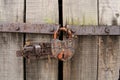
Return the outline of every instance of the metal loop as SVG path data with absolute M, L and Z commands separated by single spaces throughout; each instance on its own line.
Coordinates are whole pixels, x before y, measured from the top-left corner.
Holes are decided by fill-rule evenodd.
M 63 31 L 67 33 L 68 34 L 68 38 L 72 38 L 72 33 L 70 29 L 63 27 L 61 28 L 60 28 L 56 31 L 54 33 L 54 39 L 57 39 L 58 33 L 59 31 Z

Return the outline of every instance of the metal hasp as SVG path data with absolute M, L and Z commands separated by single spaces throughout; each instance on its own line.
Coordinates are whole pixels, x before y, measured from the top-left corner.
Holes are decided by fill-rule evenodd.
M 18 57 L 25 57 L 27 59 L 39 59 L 48 58 L 48 56 L 56 58 L 55 55 L 59 56 L 58 55 L 64 48 L 64 58 L 66 59 L 67 58 L 71 58 L 74 52 L 74 48 L 73 47 L 75 46 L 74 43 L 75 40 L 73 39 L 69 39 L 61 41 L 59 40 L 54 40 L 54 39 L 50 42 L 41 42 L 37 43 L 39 42 L 34 42 L 26 41 L 26 44 L 23 48 L 23 49 L 16 51 L 17 58 Z
M 57 24 L 39 24 L 35 23 L 37 24 L 33 23 L 35 24 L 27 23 L 0 23 L 0 32 L 9 32 L 24 33 L 33 33 L 48 34 L 53 34 L 53 32 L 57 30 L 59 27 L 59 25 Z M 120 35 L 120 26 L 81 26 L 67 25 L 67 28 L 71 29 L 74 34 L 77 35 Z
M 49 55 L 50 56 L 52 56 L 51 47 L 51 43 L 30 43 L 29 45 L 25 45 L 22 50 L 20 50 L 16 51 L 17 58 L 18 57 L 24 57 L 28 59 L 34 59 L 41 58 L 45 58 Z

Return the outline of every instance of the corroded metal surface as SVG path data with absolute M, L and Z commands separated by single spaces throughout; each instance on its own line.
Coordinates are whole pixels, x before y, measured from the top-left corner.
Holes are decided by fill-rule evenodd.
M 48 34 L 53 34 L 53 32 L 59 28 L 59 25 L 55 24 L 37 24 L 23 23 L 0 23 L 0 32 L 11 32 L 24 33 L 35 33 Z
M 20 50 L 16 51 L 17 57 L 22 57 L 22 56 L 29 59 L 34 59 L 42 57 L 46 57 L 48 55 L 52 56 L 51 47 L 51 43 L 33 43 L 29 45 L 25 45 L 22 50 Z
M 52 51 L 52 55 L 56 58 L 58 58 L 58 57 L 63 51 L 63 55 L 65 55 L 61 57 L 63 58 L 59 60 L 65 61 L 71 59 L 73 55 L 75 52 L 75 40 L 74 39 L 70 39 L 62 40 L 62 41 L 57 39 L 53 39 L 51 43 L 52 48 L 51 46 Z
M 78 26 L 68 25 L 67 27 L 72 30 L 72 33 L 73 31 L 75 35 L 120 35 L 120 26 Z
M 22 48 L 24 49 L 16 51 L 17 58 L 18 57 L 24 57 L 28 59 L 37 59 L 43 57 L 41 58 L 46 58 L 47 55 L 48 57 L 48 55 L 52 57 L 57 58 L 61 51 L 64 49 L 64 59 L 66 60 L 70 59 L 73 55 L 74 54 L 75 40 L 74 39 L 70 39 L 64 40 L 63 41 L 56 39 L 55 41 L 54 39 L 50 42 L 52 43 L 48 42 L 43 43 L 45 42 L 35 43 L 36 42 L 30 43 L 28 46 L 27 44 Z
M 22 23 L 0 23 L 0 32 L 10 32 L 25 33 L 33 33 L 48 34 L 53 34 L 53 32 L 57 30 L 59 27 L 59 25 L 55 24 L 38 24 Z M 72 30 L 72 32 L 76 35 L 120 35 L 120 26 L 80 26 L 68 25 L 67 27 Z

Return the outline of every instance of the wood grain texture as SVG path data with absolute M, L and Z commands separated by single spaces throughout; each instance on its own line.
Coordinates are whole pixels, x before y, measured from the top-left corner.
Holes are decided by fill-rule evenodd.
M 118 36 L 102 36 L 100 37 L 99 54 L 99 59 L 98 74 L 98 80 L 118 80 L 119 75 L 120 63 L 120 37 Z M 99 0 L 99 19 L 100 17 L 99 21 L 100 25 L 120 25 L 120 19 L 119 14 L 120 16 L 120 9 L 119 11 L 120 7 L 120 1 L 118 0 Z
M 64 21 L 63 19 L 64 22 L 62 23 L 67 24 L 82 25 L 97 25 L 97 0 L 63 0 L 63 17 Z
M 22 47 L 23 43 L 23 36 L 22 34 L 12 33 L 0 33 L 0 80 L 23 80 L 23 59 L 21 58 L 16 57 L 16 51 L 20 49 Z M 3 22 L 1 23 L 16 22 L 23 22 L 23 0 L 0 0 L 0 23 Z
M 58 1 L 54 0 L 34 0 L 36 1 L 31 0 L 27 0 L 27 8 L 26 6 L 27 13 L 26 18 L 27 16 L 27 22 L 34 23 L 42 23 L 40 24 L 45 23 L 53 24 L 51 23 L 58 24 Z
M 47 24 L 45 23 L 52 24 L 52 23 L 57 24 L 58 22 L 58 1 L 56 0 L 33 0 L 35 1 L 31 0 L 27 0 L 26 7 L 26 22 L 32 23 L 36 23 Z M 27 70 L 26 76 L 27 80 L 34 80 L 32 79 L 37 80 L 57 80 L 58 78 L 58 61 L 54 59 L 51 59 L 50 63 L 48 59 L 41 59 L 39 60 L 33 60 L 32 62 L 32 59 L 30 64 L 27 64 L 26 62 L 26 72 Z M 52 39 L 52 35 L 48 35 L 32 34 L 27 34 L 26 36 L 26 40 L 29 39 L 30 39 L 37 42 L 50 42 Z
M 97 44 L 97 37 L 95 36 L 79 36 L 78 39 L 78 41 L 76 41 L 76 45 L 77 47 L 75 49 L 75 54 L 72 59 L 73 60 L 64 63 L 64 70 L 63 77 L 64 79 L 62 80 L 96 80 L 97 78 L 97 49 L 98 51 Z M 63 16 L 64 22 L 62 23 L 66 24 L 81 25 L 96 25 L 98 24 L 97 17 L 97 0 L 63 0 Z
M 99 0 L 99 21 L 100 25 L 113 25 L 113 24 L 115 25 L 119 24 L 120 26 L 120 19 L 119 14 L 120 16 L 120 9 L 119 11 L 120 7 L 120 4 L 119 6 L 120 2 L 119 0 L 113 1 L 115 0 Z M 116 23 L 118 24 L 115 24 Z
M 120 55 L 118 54 L 120 53 L 119 50 L 120 46 L 119 48 L 119 37 L 113 36 L 103 36 L 101 37 L 100 37 L 99 52 L 99 59 L 98 74 L 98 80 L 118 80 L 119 72 L 119 67 L 120 69 L 119 65 L 120 67 L 119 63 L 120 65 L 119 59 Z
M 71 61 L 71 73 L 70 80 L 96 80 L 97 72 L 97 53 L 96 55 L 97 51 L 97 37 L 93 36 L 80 36 L 78 39 L 77 43 L 76 41 L 76 46 L 77 48 L 75 49 L 76 51 L 74 56 Z M 67 80 L 66 78 L 65 80 Z
M 64 65 L 64 71 L 63 75 L 64 73 L 63 77 L 64 75 L 64 80 L 96 80 L 97 72 L 97 42 L 98 38 L 94 36 L 80 36 L 76 42 L 76 45 L 75 54 L 71 60 L 72 61 L 65 62 Z

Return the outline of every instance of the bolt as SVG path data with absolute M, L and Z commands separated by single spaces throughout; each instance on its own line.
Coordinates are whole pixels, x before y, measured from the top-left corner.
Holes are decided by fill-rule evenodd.
M 16 31 L 19 31 L 20 29 L 20 27 L 16 27 Z
M 106 32 L 104 33 L 109 33 L 110 31 L 110 29 L 106 27 L 104 31 Z

